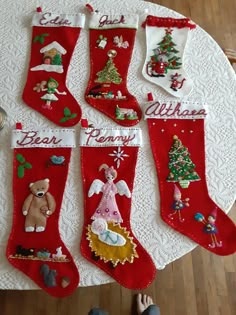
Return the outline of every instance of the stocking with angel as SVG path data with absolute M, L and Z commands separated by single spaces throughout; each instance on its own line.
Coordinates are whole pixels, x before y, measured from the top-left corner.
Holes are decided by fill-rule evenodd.
M 130 226 L 130 212 L 134 177 L 138 151 L 138 148 L 141 144 L 141 129 L 108 129 L 82 128 L 80 136 L 81 152 L 81 160 L 84 194 L 84 222 L 83 233 L 81 243 L 81 252 L 84 257 L 107 273 L 123 286 L 132 289 L 144 288 L 148 286 L 154 278 L 156 269 L 149 255 L 134 236 Z M 90 158 L 96 155 L 96 159 Z

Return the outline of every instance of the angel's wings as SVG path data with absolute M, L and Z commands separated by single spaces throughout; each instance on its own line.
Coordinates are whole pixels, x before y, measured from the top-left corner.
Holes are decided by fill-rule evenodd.
M 95 179 L 92 183 L 89 189 L 88 193 L 88 197 L 91 197 L 94 193 L 99 194 L 102 190 L 102 188 L 104 184 L 101 180 L 97 179 Z
M 117 182 L 116 185 L 118 193 L 122 196 L 122 195 L 126 195 L 129 198 L 131 198 L 131 193 L 125 181 L 123 180 L 121 180 Z

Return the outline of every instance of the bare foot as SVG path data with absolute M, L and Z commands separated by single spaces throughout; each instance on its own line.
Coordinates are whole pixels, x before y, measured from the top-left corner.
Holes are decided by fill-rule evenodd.
M 137 296 L 137 311 L 139 315 L 141 315 L 149 306 L 154 304 L 154 303 L 151 297 L 144 294 L 143 296 L 140 292 Z

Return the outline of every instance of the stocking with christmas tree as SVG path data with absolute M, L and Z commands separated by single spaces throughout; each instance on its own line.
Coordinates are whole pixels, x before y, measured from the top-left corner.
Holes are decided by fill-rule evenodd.
M 236 227 L 234 223 L 209 197 L 205 173 L 205 153 L 204 130 L 204 120 L 207 115 L 206 106 L 200 103 L 165 101 L 152 101 L 152 95 L 149 95 L 149 101 L 145 107 L 145 119 L 147 119 L 151 146 L 157 171 L 159 183 L 161 202 L 160 206 L 161 216 L 164 221 L 174 229 L 187 236 L 197 243 L 216 254 L 221 255 L 226 255 L 233 254 L 236 250 Z
M 197 26 L 191 23 L 189 19 L 185 18 L 181 19 L 157 17 L 149 15 L 144 23 L 146 31 L 146 56 L 142 72 L 143 76 L 148 80 L 160 86 L 173 95 L 177 97 L 181 97 L 190 93 L 193 85 L 192 80 L 188 78 L 183 68 L 183 59 L 184 51 L 188 36 L 189 31 Z
M 65 14 L 57 14 L 49 12 L 42 12 L 39 7 L 33 17 L 32 26 L 33 24 L 31 54 L 28 73 L 27 80 L 22 97 L 25 103 L 43 115 L 56 124 L 65 127 L 72 126 L 78 123 L 81 118 L 81 109 L 77 102 L 66 87 L 66 77 L 71 57 L 81 30 L 84 26 L 85 16 L 82 14 L 69 15 Z
M 138 22 L 138 15 L 118 15 L 91 13 L 89 22 L 90 50 L 90 76 L 87 88 L 85 94 L 85 99 L 90 105 L 103 113 L 120 125 L 125 126 L 132 126 L 138 123 L 143 115 L 136 98 L 127 91 L 127 77 L 128 69 L 131 59 Z
M 13 171 L 13 187 L 14 205 L 12 230 L 9 238 L 6 252 L 7 258 L 11 265 L 22 272 L 34 281 L 40 287 L 52 296 L 59 297 L 69 296 L 78 286 L 79 280 L 79 274 L 76 266 L 70 253 L 62 241 L 58 229 L 58 223 L 64 190 L 67 177 L 71 153 L 71 148 L 75 146 L 75 131 L 67 129 L 43 130 L 30 130 L 30 131 L 18 129 L 13 131 L 12 138 L 12 148 L 14 148 Z
M 132 289 L 142 289 L 148 286 L 154 278 L 156 273 L 156 269 L 151 258 L 135 237 L 131 230 L 130 221 L 130 215 L 131 201 L 135 171 L 139 146 L 141 145 L 141 129 L 116 129 L 82 128 L 80 138 L 82 174 L 84 194 L 84 224 L 81 245 L 81 253 L 88 260 L 104 271 L 125 287 Z

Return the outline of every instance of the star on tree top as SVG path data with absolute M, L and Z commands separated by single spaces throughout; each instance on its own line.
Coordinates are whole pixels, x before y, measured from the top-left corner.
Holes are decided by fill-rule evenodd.
M 166 34 L 172 34 L 173 30 L 174 29 L 168 28 L 166 29 L 165 30 Z

